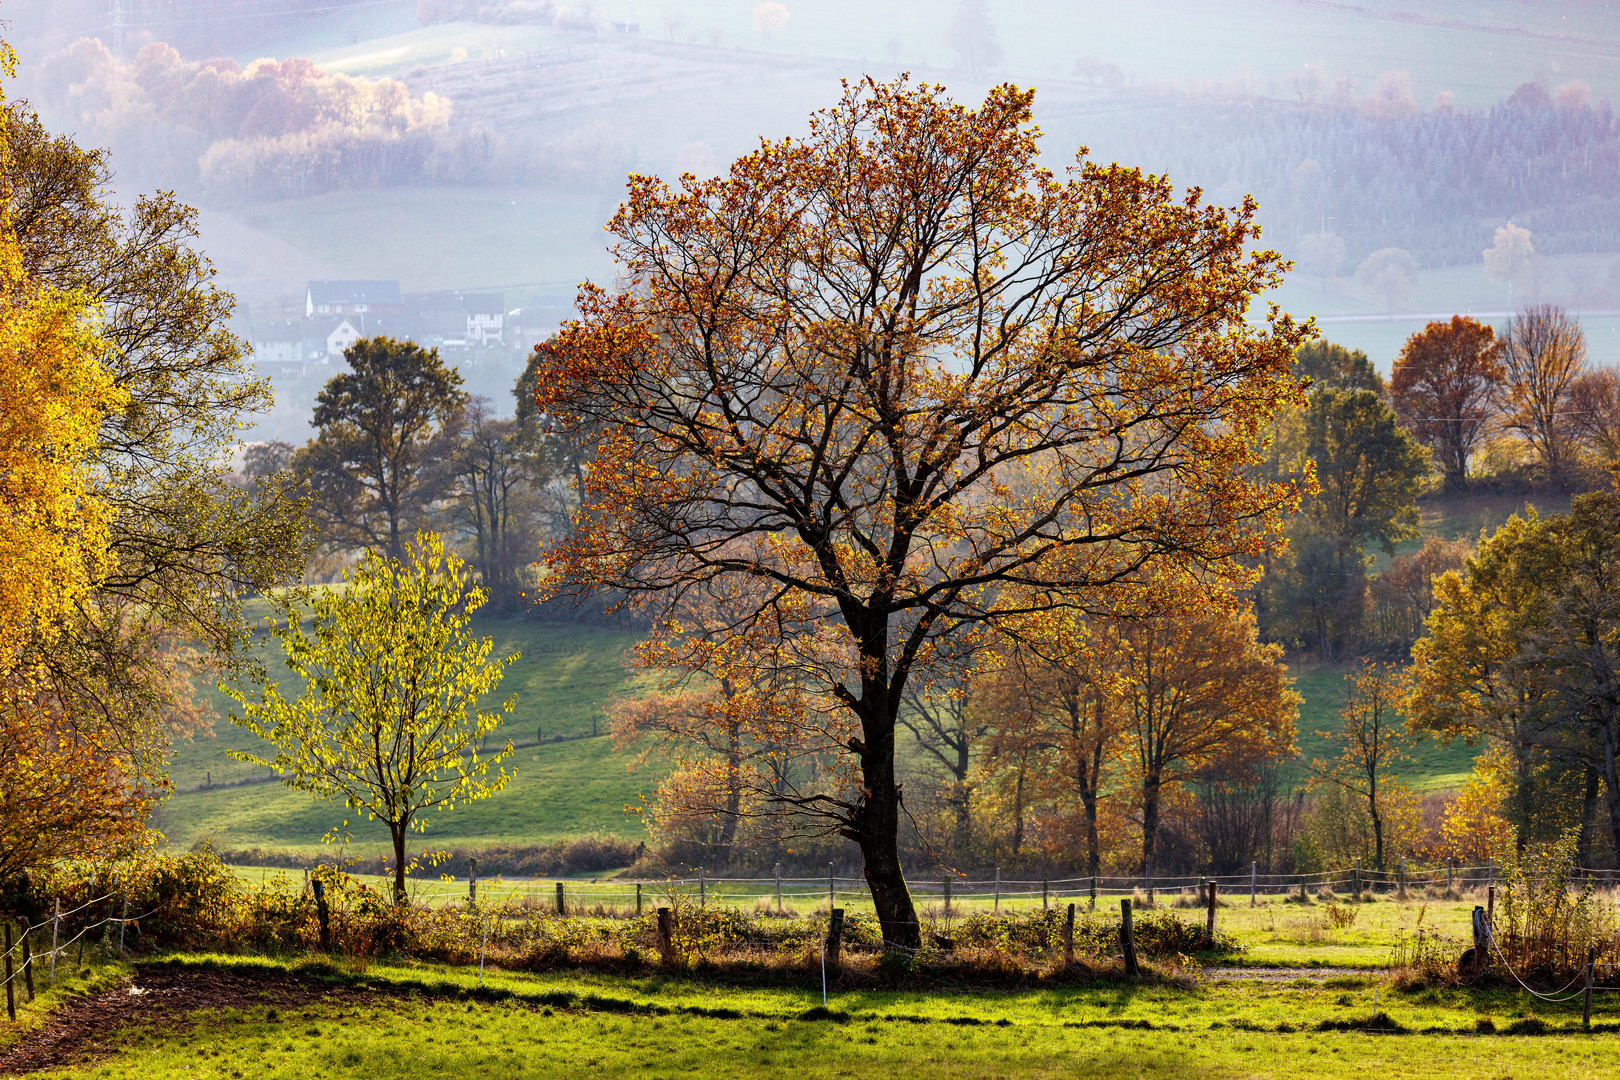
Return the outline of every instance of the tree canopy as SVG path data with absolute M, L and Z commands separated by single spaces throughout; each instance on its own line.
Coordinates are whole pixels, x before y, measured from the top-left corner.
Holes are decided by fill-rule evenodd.
M 1448 322 L 1431 322 L 1408 339 L 1395 361 L 1390 385 L 1394 408 L 1414 435 L 1430 448 L 1448 484 L 1454 488 L 1463 486 L 1472 452 L 1486 432 L 1494 396 L 1505 373 L 1501 360 L 1502 346 L 1489 326 L 1464 316 L 1455 316 Z
M 827 743 L 847 749 L 859 773 L 854 795 L 808 791 L 795 799 L 859 844 L 886 941 L 916 945 L 919 925 L 898 861 L 901 790 L 895 770 L 896 719 L 906 687 L 944 638 L 1009 614 L 1005 585 L 1019 585 L 1025 611 L 1095 608 L 1107 592 L 1142 593 L 1141 571 L 1157 564 L 1199 585 L 1228 580 L 1275 541 L 1277 515 L 1297 499 L 1295 484 L 1258 481 L 1250 472 L 1261 425 L 1302 393 L 1290 367 L 1308 331 L 1274 310 L 1258 325 L 1244 318 L 1253 299 L 1279 281 L 1284 263 L 1273 251 L 1252 251 L 1254 203 L 1223 210 L 1136 169 L 1079 162 L 1061 179 L 1039 167 L 1029 91 L 999 86 L 975 109 L 905 80 L 849 84 L 840 103 L 812 116 L 808 138 L 767 142 L 717 180 L 632 178 L 629 198 L 610 225 L 631 290 L 581 289 L 581 318 L 544 347 L 536 404 L 592 453 L 575 536 L 546 555 L 557 593 L 609 586 L 646 600 L 734 577 L 763 581 L 772 593 L 762 606 L 734 611 L 724 637 L 769 621 L 776 644 L 769 655 L 826 702 Z
M 401 559 L 412 532 L 425 524 L 426 507 L 433 497 L 431 464 L 449 448 L 450 440 L 442 438 L 446 424 L 456 421 L 466 400 L 460 373 L 444 365 L 436 350 L 425 350 L 413 342 L 378 337 L 357 339 L 343 354 L 351 370 L 332 377 L 317 397 L 312 420 L 319 434 L 293 457 L 293 469 L 306 477 L 315 495 L 312 509 L 322 529 L 321 542 L 329 547 L 373 550 Z
M 275 769 L 287 785 L 343 804 L 389 827 L 395 858 L 395 897 L 401 903 L 405 896 L 405 842 L 409 833 L 426 829 L 425 811 L 443 810 L 490 796 L 511 779 L 502 764 L 512 751 L 510 742 L 491 756 L 480 754 L 480 743 L 515 706 L 515 694 L 494 711 L 479 710 L 479 699 L 493 691 L 516 656 L 491 659 L 492 640 L 468 634 L 468 615 L 484 604 L 486 593 L 468 585 L 464 564 L 434 534 L 418 534 L 401 560 L 370 553 L 353 574 L 347 589 L 323 591 L 313 602 L 313 628 L 306 632 L 296 614 L 276 632 L 290 670 L 306 683 L 301 696 L 289 700 L 276 682 L 264 684 L 254 693 L 239 687 L 224 688 L 244 711 L 236 722 L 274 747 L 274 755 L 236 754 L 239 758 Z

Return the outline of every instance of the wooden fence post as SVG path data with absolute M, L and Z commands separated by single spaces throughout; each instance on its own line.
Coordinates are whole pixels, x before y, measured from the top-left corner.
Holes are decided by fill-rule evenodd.
M 1065 964 L 1072 964 L 1074 960 L 1074 951 L 1073 938 L 1076 906 L 1073 902 L 1067 905 L 1067 911 L 1063 935 Z
M 639 918 L 642 916 L 643 906 L 642 883 L 637 882 L 635 887 L 636 917 Z
M 31 938 L 33 927 L 27 918 L 23 917 L 19 921 L 21 933 L 20 943 L 21 951 L 21 963 L 29 1002 L 33 1002 L 35 998 L 35 990 L 32 969 L 32 961 Z
M 13 966 L 11 952 L 13 943 L 12 938 L 12 924 L 8 918 L 4 923 L 4 943 L 5 949 L 4 968 L 6 984 L 6 992 L 8 1016 L 11 1021 L 15 1021 L 15 991 L 13 979 Z
M 1253 907 L 1257 905 L 1257 862 L 1251 862 L 1251 871 L 1250 906 Z
M 700 866 L 699 871 L 699 880 L 700 908 L 706 907 L 706 868 Z
M 1047 878 L 1043 876 L 1042 883 L 1042 891 L 1043 911 L 1049 908 L 1048 896 L 1049 888 L 1049 882 Z
M 951 916 L 951 904 L 952 900 L 951 889 L 951 879 L 948 877 L 942 880 L 944 912 L 947 918 Z
M 1359 902 L 1362 898 L 1361 871 L 1359 856 L 1355 861 L 1352 876 L 1352 891 L 1355 901 Z
M 1406 865 L 1404 855 L 1401 855 L 1399 863 L 1398 892 L 1399 899 L 1406 900 Z
M 1495 886 L 1493 884 L 1488 886 L 1487 893 L 1486 918 L 1486 925 L 1487 935 L 1494 941 L 1494 916 Z
M 477 906 L 477 862 L 476 858 L 469 857 L 468 906 L 470 911 L 475 911 Z
M 1306 876 L 1302 874 L 1299 879 L 1299 899 L 1302 904 L 1307 903 L 1307 885 Z
M 671 910 L 667 907 L 658 907 L 657 912 L 657 927 L 659 944 L 662 962 L 667 965 L 673 962 L 673 944 Z
M 320 946 L 322 950 L 328 950 L 330 945 L 329 909 L 324 886 L 318 878 L 312 882 L 313 891 L 317 909 Z
M 829 927 L 826 944 L 826 958 L 829 965 L 836 967 L 839 962 L 841 939 L 844 922 L 844 910 L 840 908 L 832 908 L 830 914 Z
M 1596 947 L 1590 947 L 1588 957 L 1584 972 L 1583 1023 L 1583 1029 L 1587 1031 L 1591 1030 L 1591 1001 L 1593 985 L 1593 972 L 1597 951 Z
M 1447 890 L 1449 894 L 1453 889 L 1453 881 L 1454 859 L 1448 855 L 1447 862 Z
M 833 909 L 836 902 L 835 897 L 835 864 L 831 862 L 829 864 L 828 883 L 829 897 L 829 912 Z
M 1151 876 L 1145 873 L 1144 879 L 1146 894 L 1146 901 L 1149 907 L 1155 907 L 1155 901 L 1154 888 Z
M 1089 880 L 1089 909 L 1095 913 L 1098 893 L 1098 875 L 1092 874 Z
M 1130 897 L 1121 897 L 1122 922 L 1121 927 L 1121 941 L 1124 958 L 1126 974 L 1132 976 L 1140 974 L 1134 942 L 1134 933 L 1132 919 L 1132 902 Z
M 121 916 L 119 921 L 120 927 L 118 947 L 120 956 L 124 956 L 125 934 L 127 924 L 128 896 L 127 890 L 125 890 L 123 895 Z
M 58 947 L 59 932 L 61 912 L 60 913 L 61 901 L 59 896 L 55 901 L 54 913 L 52 924 L 52 945 L 49 969 L 49 985 L 54 987 L 54 972 Z
M 993 910 L 999 914 L 999 898 L 1001 887 L 1001 869 L 998 865 L 995 869 Z
M 1212 878 L 1207 883 L 1207 914 L 1206 939 L 1212 948 L 1215 941 L 1217 910 L 1217 894 L 1218 886 L 1216 880 Z
M 555 885 L 555 899 L 556 913 L 561 916 L 566 914 L 564 883 L 559 881 Z

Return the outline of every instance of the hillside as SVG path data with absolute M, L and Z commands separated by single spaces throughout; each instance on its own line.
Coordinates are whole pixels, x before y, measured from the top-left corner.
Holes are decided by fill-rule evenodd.
M 501 686 L 501 694 L 518 693 L 516 710 L 491 738 L 526 743 L 511 758 L 517 776 L 500 796 L 430 819 L 424 846 L 452 840 L 482 844 L 535 844 L 596 831 L 641 840 L 645 831 L 623 811 L 656 783 L 655 771 L 629 772 L 629 754 L 615 754 L 600 718 L 603 704 L 632 681 L 621 657 L 635 638 L 622 632 L 479 617 L 472 629 L 495 638 L 497 654 L 522 653 Z M 231 759 L 231 749 L 253 750 L 258 741 L 225 719 L 232 702 L 217 692 L 213 695 L 220 717 L 214 736 L 179 745 L 172 766 L 177 792 L 159 811 L 156 823 L 173 847 L 184 848 L 209 837 L 220 847 L 317 848 L 323 835 L 347 819 L 357 848 L 381 849 L 388 835 L 379 825 L 355 821 L 353 813 L 274 783 L 227 785 L 264 775 L 264 770 Z M 264 654 L 271 678 L 287 678 L 277 652 Z M 538 734 L 548 741 L 533 746 Z

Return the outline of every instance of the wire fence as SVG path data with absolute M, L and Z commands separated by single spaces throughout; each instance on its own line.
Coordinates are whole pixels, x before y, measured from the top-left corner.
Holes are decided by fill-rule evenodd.
M 21 932 L 16 940 L 0 951 L 0 962 L 5 967 L 0 983 L 6 990 L 8 1014 L 15 1020 L 15 984 L 20 980 L 26 984 L 30 1001 L 33 996 L 33 968 L 42 964 L 47 967 L 47 985 L 55 986 L 57 960 L 63 953 L 87 939 L 97 928 L 109 931 L 116 924 L 119 930 L 118 949 L 123 953 L 125 933 L 128 925 L 156 914 L 158 908 L 135 915 L 128 915 L 128 893 L 110 892 L 63 911 L 58 900 L 49 919 L 33 923 L 22 921 Z M 74 917 L 103 903 L 109 904 L 108 913 L 98 918 L 86 920 L 73 931 L 72 921 Z M 47 951 L 35 952 L 33 938 L 48 929 L 52 941 Z M 123 911 L 115 916 L 111 911 L 119 900 L 123 901 Z M 63 938 L 64 923 L 72 933 L 70 937 Z M 8 923 L 5 937 L 10 938 L 10 927 Z
M 906 885 L 918 906 L 950 910 L 1044 907 L 1078 901 L 1088 904 L 1122 896 L 1145 898 L 1149 905 L 1161 898 L 1203 896 L 1209 882 L 1229 902 L 1322 895 L 1466 893 L 1485 889 L 1499 882 L 1501 866 L 1488 865 L 1377 869 L 1356 866 L 1305 874 L 1261 874 L 1256 867 L 1239 874 L 1098 876 L 973 879 L 961 876 L 911 877 Z M 865 879 L 830 872 L 822 876 L 713 877 L 704 872 L 659 878 L 591 880 L 544 878 L 459 879 L 412 883 L 409 896 L 416 902 L 439 903 L 467 900 L 522 903 L 566 912 L 597 908 L 609 915 L 632 909 L 638 913 L 660 896 L 679 895 L 699 902 L 774 909 L 871 908 L 871 891 Z M 1569 886 L 1620 890 L 1620 870 L 1579 868 L 1571 875 Z
M 1047 908 L 1084 902 L 1094 910 L 1103 899 L 1195 896 L 1207 903 L 1209 886 L 1229 902 L 1330 895 L 1421 892 L 1427 898 L 1438 888 L 1455 897 L 1492 888 L 1501 879 L 1501 867 L 1488 865 L 1376 869 L 1357 865 L 1309 874 L 1261 874 L 1254 865 L 1247 874 L 1048 877 L 971 879 L 961 875 L 911 879 L 908 885 L 923 915 L 967 913 L 974 908 Z M 757 910 L 797 914 L 806 905 L 813 920 L 827 919 L 828 941 L 835 941 L 847 909 L 871 908 L 871 893 L 865 879 L 840 875 L 831 867 L 825 876 L 710 877 L 707 873 L 638 880 L 472 879 L 419 884 L 411 890 L 413 902 L 442 903 L 463 900 L 480 914 L 485 933 L 478 950 L 481 976 L 490 918 L 501 919 L 498 907 L 514 903 L 539 915 L 554 904 L 557 915 L 640 916 L 668 899 L 706 905 L 751 905 Z M 164 905 L 130 916 L 131 891 L 121 885 L 63 911 L 59 898 L 48 920 L 21 920 L 23 934 L 1 952 L 9 1015 L 15 1017 L 15 982 L 25 980 L 32 1001 L 34 966 L 47 965 L 49 984 L 54 986 L 59 956 L 82 944 L 100 929 L 108 948 L 116 924 L 118 953 L 124 953 L 126 929 L 158 913 Z M 1539 1000 L 1560 1005 L 1585 997 L 1588 1020 L 1592 993 L 1620 992 L 1620 987 L 1596 984 L 1595 971 L 1616 966 L 1614 959 L 1599 965 L 1595 953 L 1567 985 L 1545 991 L 1534 987 L 1515 969 L 1486 920 L 1482 937 L 1476 908 L 1476 945 L 1492 951 L 1512 980 Z M 1575 868 L 1560 884 L 1567 889 L 1620 889 L 1620 870 Z M 50 949 L 33 952 L 33 939 L 49 930 Z

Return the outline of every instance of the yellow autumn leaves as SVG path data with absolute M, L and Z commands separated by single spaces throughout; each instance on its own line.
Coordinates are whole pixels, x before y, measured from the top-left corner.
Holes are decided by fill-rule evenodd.
M 86 463 L 104 416 L 122 406 L 123 396 L 98 358 L 103 347 L 96 334 L 92 307 L 82 296 L 36 286 L 24 273 L 17 244 L 8 232 L 0 236 L 0 400 L 0 662 L 13 683 L 22 647 L 37 634 L 46 634 L 105 569 L 107 539 L 105 507 L 90 495 Z M 6 133 L 0 128 L 0 154 Z

